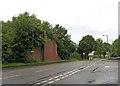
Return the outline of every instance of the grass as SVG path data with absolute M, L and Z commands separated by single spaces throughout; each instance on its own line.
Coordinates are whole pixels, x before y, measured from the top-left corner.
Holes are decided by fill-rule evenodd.
M 27 65 L 28 64 L 22 63 L 2 63 L 4 64 L 0 64 L 0 67 L 15 67 Z
M 4 63 L 0 64 L 0 67 L 4 68 L 13 67 L 19 67 L 23 66 L 36 65 L 42 65 L 56 63 L 61 63 L 66 62 L 75 61 L 77 60 L 54 60 L 50 61 L 43 61 L 30 63 L 15 63 L 17 62 L 13 63 Z

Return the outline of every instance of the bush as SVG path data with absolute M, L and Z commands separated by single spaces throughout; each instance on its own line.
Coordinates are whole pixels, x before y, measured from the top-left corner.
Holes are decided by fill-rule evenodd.
M 76 53 L 71 53 L 70 55 L 70 59 L 82 60 L 80 59 L 82 59 L 80 54 Z

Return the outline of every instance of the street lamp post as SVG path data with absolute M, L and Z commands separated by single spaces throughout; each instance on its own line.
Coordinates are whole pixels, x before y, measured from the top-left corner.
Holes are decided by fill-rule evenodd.
M 107 54 L 109 59 L 109 53 L 110 55 L 108 46 L 107 44 L 107 46 L 106 56 Z M 108 35 L 103 35 L 101 36 L 106 36 L 107 38 L 107 42 L 108 44 Z
M 108 42 L 108 35 L 103 35 L 101 36 L 106 36 L 107 38 L 107 44 Z

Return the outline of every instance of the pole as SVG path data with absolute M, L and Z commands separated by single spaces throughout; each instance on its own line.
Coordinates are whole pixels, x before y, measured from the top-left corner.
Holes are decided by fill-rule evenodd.
M 108 35 L 106 35 L 107 39 L 107 44 L 108 42 Z
M 108 46 L 109 48 L 108 43 L 108 35 L 103 35 L 101 36 L 106 36 L 107 38 L 107 49 L 106 53 L 108 56 L 109 59 L 109 54 L 110 54 L 109 50 Z

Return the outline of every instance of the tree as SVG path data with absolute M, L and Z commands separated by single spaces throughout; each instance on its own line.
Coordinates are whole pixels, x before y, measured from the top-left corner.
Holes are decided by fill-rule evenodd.
M 44 44 L 43 31 L 41 27 L 41 20 L 37 19 L 35 15 L 31 15 L 30 17 L 29 13 L 25 12 L 26 13 L 21 14 L 17 17 L 13 17 L 12 23 L 12 27 L 13 27 L 15 31 L 15 35 L 16 35 L 14 39 L 13 44 L 12 52 L 14 52 L 14 60 L 17 62 L 23 62 L 27 61 L 28 57 L 27 59 L 27 51 L 31 49 L 32 49 L 33 46 L 43 46 Z
M 76 48 L 76 44 L 71 40 L 71 37 L 68 33 L 67 35 L 67 30 L 63 27 L 58 24 L 54 26 L 53 28 L 51 24 L 46 21 L 42 21 L 39 19 L 34 15 L 30 15 L 28 14 L 30 13 L 26 12 L 22 14 L 20 14 L 17 16 L 12 18 L 12 21 L 4 22 L 3 23 L 3 42 L 2 46 L 3 48 L 3 52 L 2 50 L 4 61 L 11 62 L 27 62 L 29 61 L 28 54 L 27 56 L 28 51 L 32 50 L 33 47 L 37 47 L 39 46 L 43 47 L 46 40 L 45 39 L 45 32 L 48 38 L 56 41 L 58 46 L 58 52 L 59 56 L 63 59 L 69 59 L 70 53 L 75 52 Z M 56 35 L 57 33 L 57 37 L 53 37 L 54 32 Z
M 8 61 L 9 62 L 13 60 L 12 55 L 13 54 L 12 49 L 13 46 L 12 45 L 15 35 L 15 32 L 13 28 L 12 27 L 12 22 L 10 21 L 6 21 L 8 22 L 2 22 L 2 61 L 4 62 Z
M 57 23 L 53 29 L 53 33 L 56 33 L 57 35 L 56 41 L 58 45 L 58 52 L 59 56 L 63 59 L 69 59 L 70 53 L 75 51 L 75 45 L 73 41 L 71 39 L 70 35 L 67 34 L 67 30 L 63 27 L 58 24 Z
M 115 40 L 112 44 L 110 49 L 111 53 L 112 58 L 113 57 L 117 57 L 120 56 L 120 46 L 119 48 L 120 41 L 120 37 L 119 35 L 118 39 Z
M 41 26 L 42 30 L 46 32 L 47 37 L 50 39 L 52 39 L 52 35 L 53 33 L 52 29 L 53 29 L 52 25 L 50 25 L 47 21 L 43 21 L 41 24 Z
M 103 40 L 99 38 L 96 40 L 97 45 L 96 49 L 97 47 L 96 51 L 96 54 L 100 57 L 101 57 L 103 49 Z
M 91 53 L 91 52 L 96 50 L 96 43 L 94 38 L 91 35 L 88 35 L 83 37 L 82 40 L 79 41 L 79 48 L 78 48 L 78 52 L 80 53 L 83 59 L 83 56 L 85 56 L 85 59 L 88 58 L 88 54 Z M 85 54 L 85 55 L 84 55 Z
M 96 49 L 96 53 L 94 54 L 97 54 L 100 59 L 102 54 L 105 58 L 106 50 L 106 49 L 102 39 L 101 38 L 97 38 L 99 39 L 96 39 L 97 46 Z
M 117 47 L 118 51 L 118 57 L 120 57 L 120 36 L 119 34 L 118 41 L 118 49 Z

